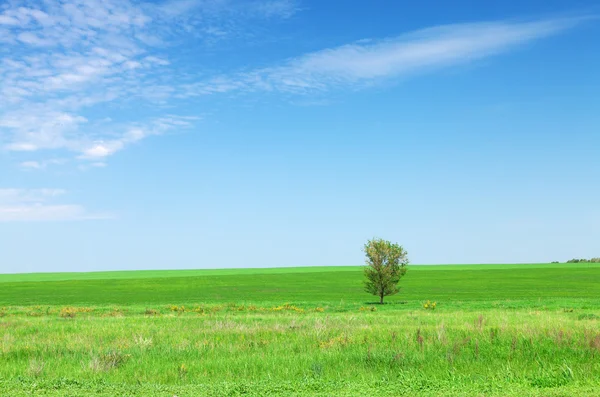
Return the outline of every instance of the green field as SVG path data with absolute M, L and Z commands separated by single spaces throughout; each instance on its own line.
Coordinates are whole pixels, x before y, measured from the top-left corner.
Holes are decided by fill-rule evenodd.
M 324 395 L 493 396 L 600 396 L 600 264 L 534 264 L 530 265 L 483 265 L 411 266 L 398 295 L 386 299 L 386 306 L 371 304 L 378 299 L 363 292 L 361 268 L 351 267 L 157 271 L 0 275 L 0 395 L 94 396 Z M 422 308 L 425 300 L 437 301 L 435 311 Z

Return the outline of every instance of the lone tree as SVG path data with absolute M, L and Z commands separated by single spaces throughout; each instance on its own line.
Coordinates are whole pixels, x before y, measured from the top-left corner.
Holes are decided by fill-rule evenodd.
M 380 304 L 383 304 L 384 296 L 393 295 L 399 292 L 398 282 L 406 274 L 408 262 L 407 253 L 400 245 L 381 239 L 372 239 L 367 242 L 364 247 L 364 251 L 366 256 L 366 265 L 364 272 L 366 279 L 364 283 L 365 291 L 374 295 L 380 297 Z

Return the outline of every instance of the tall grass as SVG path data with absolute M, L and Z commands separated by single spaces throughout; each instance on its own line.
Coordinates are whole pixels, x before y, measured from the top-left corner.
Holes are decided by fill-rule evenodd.
M 441 308 L 435 311 L 391 305 L 384 310 L 366 311 L 352 305 L 326 307 L 320 312 L 311 307 L 283 306 L 250 308 L 234 304 L 172 311 L 170 306 L 155 308 L 152 315 L 145 314 L 148 308 L 130 308 L 122 316 L 113 316 L 114 309 L 78 310 L 74 317 L 61 317 L 59 308 L 51 308 L 48 315 L 30 317 L 22 310 L 10 308 L 0 324 L 0 378 L 7 390 L 23 390 L 23 384 L 41 390 L 77 390 L 83 394 L 90 385 L 143 392 L 149 387 L 215 393 L 225 390 L 232 385 L 244 385 L 271 393 L 286 385 L 314 388 L 323 393 L 378 390 L 383 394 L 427 395 L 437 390 L 446 390 L 447 395 L 479 395 L 486 393 L 509 395 L 566 390 L 572 395 L 600 386 L 600 325 L 597 317 L 581 318 L 582 310 L 566 311 L 506 310 L 492 309 L 475 311 L 445 310 Z
M 387 300 L 387 305 L 372 305 L 373 297 L 362 292 L 360 269 L 283 271 L 218 274 L 183 276 L 173 272 L 167 277 L 131 276 L 113 279 L 89 278 L 47 281 L 0 282 L 0 395 L 93 396 L 301 395 L 512 396 L 592 396 L 600 394 L 600 267 L 578 265 L 430 268 L 411 272 L 402 280 L 402 293 Z

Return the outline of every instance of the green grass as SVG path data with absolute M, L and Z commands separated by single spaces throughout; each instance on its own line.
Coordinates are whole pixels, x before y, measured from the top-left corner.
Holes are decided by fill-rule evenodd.
M 127 305 L 176 304 L 207 302 L 309 302 L 322 303 L 343 301 L 367 303 L 374 299 L 362 291 L 362 271 L 360 267 L 316 268 L 249 269 L 140 272 L 140 278 L 132 278 L 137 272 L 120 272 L 90 273 L 68 274 L 63 280 L 60 273 L 31 275 L 31 280 L 12 281 L 13 275 L 0 276 L 0 305 L 103 305 L 110 304 Z M 551 305 L 562 299 L 571 299 L 583 302 L 599 300 L 600 265 L 512 265 L 504 268 L 500 265 L 484 266 L 412 266 L 409 275 L 403 279 L 401 294 L 388 298 L 389 302 L 432 299 L 455 305 L 465 302 L 468 306 L 477 301 L 523 300 Z
M 9 274 L 0 274 L 0 283 L 4 282 L 21 281 L 53 281 L 76 280 L 113 279 L 167 278 L 176 277 L 208 276 L 221 275 L 247 275 L 258 274 L 307 273 L 335 271 L 356 271 L 357 266 L 341 266 L 337 267 L 299 267 L 265 268 L 242 268 L 220 269 L 212 269 L 164 270 L 113 271 L 88 272 L 35 273 Z
M 376 299 L 362 292 L 360 267 L 123 272 L 17 275 L 0 275 L 0 389 L 3 395 L 93 396 L 302 395 L 513 396 L 600 396 L 600 266 L 587 264 L 529 265 L 412 266 L 402 282 L 403 290 L 382 306 L 368 304 Z M 437 310 L 425 310 L 421 304 L 427 299 L 437 301 Z
M 209 276 L 265 274 L 310 273 L 325 272 L 360 271 L 360 267 L 352 266 L 323 266 L 319 267 L 292 267 L 270 268 L 240 268 L 222 269 L 158 270 L 117 271 L 83 272 L 35 273 L 0 274 L 0 283 L 8 282 L 35 281 L 95 280 L 114 279 L 168 278 L 177 277 Z M 600 268 L 600 263 L 558 264 L 541 264 L 506 264 L 440 265 L 411 265 L 411 271 L 466 270 L 497 270 L 542 268 L 547 269 L 554 268 L 561 269 L 566 267 L 591 268 Z

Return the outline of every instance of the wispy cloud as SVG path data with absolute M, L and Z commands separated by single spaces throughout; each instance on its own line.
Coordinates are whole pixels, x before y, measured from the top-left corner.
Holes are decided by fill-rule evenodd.
M 38 161 L 27 161 L 20 163 L 20 165 L 22 168 L 31 169 L 39 169 L 46 168 Z
M 172 96 L 176 88 L 177 72 L 168 57 L 169 47 L 178 40 L 184 41 L 190 34 L 194 40 L 214 40 L 249 19 L 289 18 L 296 10 L 295 2 L 288 0 L 231 1 L 227 0 L 173 0 L 143 3 L 126 0 L 64 0 L 37 2 L 15 0 L 0 6 L 0 144 L 5 150 L 26 152 L 51 151 L 72 151 L 78 159 L 94 161 L 107 157 L 144 138 L 191 125 L 193 117 L 162 114 L 154 110 L 136 111 L 134 117 L 119 109 L 130 106 L 133 98 L 151 107 Z M 44 168 L 39 157 L 20 164 L 29 169 Z M 106 115 L 115 116 L 118 121 L 106 122 Z
M 52 165 L 60 165 L 68 163 L 68 159 L 52 158 L 51 159 L 35 161 L 25 161 L 20 163 L 19 166 L 24 169 L 35 170 L 42 170 Z
M 107 219 L 113 217 L 109 214 L 93 213 L 88 212 L 83 206 L 74 204 L 58 204 L 53 201 L 67 193 L 63 190 L 59 189 L 0 189 L 0 222 L 37 221 L 67 221 L 101 219 Z
M 53 163 L 40 157 L 38 152 L 45 151 L 52 158 L 70 158 L 90 166 L 104 166 L 108 157 L 146 138 L 193 126 L 195 115 L 173 115 L 171 108 L 196 96 L 261 92 L 298 95 L 301 103 L 316 103 L 308 94 L 358 88 L 397 80 L 414 74 L 465 63 L 504 53 L 571 28 L 582 22 L 586 18 L 571 18 L 524 21 L 506 21 L 438 26 L 385 39 L 366 40 L 305 54 L 265 67 L 221 74 L 210 74 L 204 69 L 192 74 L 187 66 L 171 56 L 175 47 L 198 41 L 212 42 L 240 35 L 240 30 L 249 20 L 287 19 L 299 10 L 298 2 L 291 0 L 174 0 L 158 3 L 123 0 L 61 0 L 36 3 L 14 0 L 0 7 L 0 145 L 4 150 L 30 153 L 32 158 L 22 159 L 21 168 L 42 169 Z
M 211 19 L 216 22 L 223 17 L 232 18 L 237 21 L 241 17 L 246 20 L 249 18 L 288 18 L 295 14 L 300 8 L 297 0 L 246 0 L 242 2 L 231 0 L 172 0 L 156 5 L 147 5 L 145 9 L 150 10 L 154 8 L 159 11 L 159 14 L 167 18 L 181 18 L 197 21 Z
M 156 119 L 147 125 L 143 126 L 134 126 L 130 127 L 113 139 L 101 139 L 86 143 L 78 150 L 82 153 L 78 158 L 85 159 L 98 160 L 109 156 L 121 150 L 130 144 L 132 144 L 152 135 L 161 135 L 169 130 L 185 128 L 191 126 L 192 122 L 200 118 L 195 116 L 186 116 L 166 115 L 168 116 Z M 104 166 L 105 163 L 95 162 L 94 166 Z
M 561 32 L 577 25 L 586 18 L 570 18 L 517 22 L 494 22 L 440 26 L 409 33 L 398 37 L 381 40 L 364 40 L 360 42 L 310 53 L 287 61 L 280 65 L 237 74 L 232 76 L 221 76 L 186 86 L 180 95 L 203 95 L 220 92 L 244 91 L 265 91 L 303 93 L 367 85 L 447 66 L 462 64 L 506 52 L 535 41 Z

